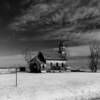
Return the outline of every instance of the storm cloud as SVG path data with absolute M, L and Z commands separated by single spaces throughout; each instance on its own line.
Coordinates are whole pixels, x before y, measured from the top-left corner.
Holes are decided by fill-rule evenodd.
M 57 46 L 57 40 L 60 39 L 69 40 L 74 44 L 72 45 L 77 45 L 78 43 L 83 44 L 87 43 L 87 42 L 95 39 L 99 41 L 100 39 L 99 30 L 100 32 L 100 0 L 51 0 L 0 0 L 0 41 L 1 47 L 0 46 L 1 51 L 0 54 L 6 53 L 4 52 L 8 52 L 11 54 L 13 49 L 14 54 L 16 52 L 21 52 L 26 48 L 31 48 L 39 50 L 42 48 L 55 47 Z
M 94 29 L 96 31 L 98 31 L 100 27 L 100 21 L 99 23 L 100 17 L 100 11 L 99 7 L 100 5 L 100 1 L 98 0 L 84 0 L 86 1 L 80 0 L 37 0 L 37 2 L 36 2 L 33 0 L 33 4 L 32 2 L 29 7 L 25 10 L 23 10 L 24 12 L 22 15 L 15 18 L 13 23 L 11 23 L 10 28 L 11 26 L 12 30 L 17 30 L 15 31 L 24 33 L 23 32 L 27 34 L 31 34 L 31 39 L 33 39 L 33 41 L 35 36 L 38 37 L 34 39 L 42 39 L 44 40 L 49 39 L 67 39 L 69 36 L 70 33 L 70 38 L 72 39 L 76 37 L 76 39 L 78 38 L 83 39 L 88 36 L 89 38 L 92 37 L 91 39 L 95 39 L 93 33 Z M 94 33 L 95 35 L 95 32 Z

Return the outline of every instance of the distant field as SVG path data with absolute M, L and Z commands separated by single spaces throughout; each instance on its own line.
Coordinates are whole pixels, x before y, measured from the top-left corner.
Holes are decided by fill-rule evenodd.
M 67 64 L 69 66 L 73 69 L 78 69 L 84 71 L 90 70 L 89 65 L 89 61 L 90 61 L 89 57 L 90 53 L 89 46 L 77 46 L 75 47 L 69 47 L 68 50 L 70 55 L 68 59 Z M 0 68 L 3 68 L 16 67 L 22 66 L 25 67 L 23 66 L 27 67 L 28 66 L 26 62 L 25 63 L 25 59 L 23 55 L 15 55 L 11 56 L 0 56 Z M 100 69 L 100 58 L 99 60 L 98 69 Z M 34 55 L 36 55 L 36 52 L 34 52 Z
M 69 66 L 73 69 L 79 69 L 84 71 L 89 70 L 91 69 L 89 67 L 90 59 L 87 55 L 87 57 L 85 56 L 82 57 L 78 56 L 80 57 L 76 56 L 78 57 L 73 57 L 69 58 L 67 62 Z M 100 59 L 99 57 L 98 64 L 98 68 L 100 71 Z
M 17 67 L 21 67 L 19 66 L 24 67 L 24 66 L 27 67 L 28 66 L 26 62 L 25 61 L 24 56 L 19 55 L 17 56 L 18 55 L 14 56 L 2 57 L 0 57 L 0 68 L 4 68 Z M 88 56 L 72 56 L 74 57 L 69 57 L 68 62 L 67 60 L 67 65 L 71 67 L 73 69 L 78 69 L 82 71 L 85 71 L 90 70 L 89 66 L 89 62 L 90 60 Z M 100 69 L 100 58 L 99 60 L 98 69 Z
M 23 55 L 16 55 L 12 56 L 6 56 L 0 57 L 0 68 L 5 68 L 16 67 L 25 66 L 26 68 L 27 64 L 28 63 L 26 63 Z

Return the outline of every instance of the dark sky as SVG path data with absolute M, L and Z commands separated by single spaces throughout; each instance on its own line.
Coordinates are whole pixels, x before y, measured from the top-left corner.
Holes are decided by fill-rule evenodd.
M 41 34 L 37 32 L 36 31 L 36 34 L 34 30 L 30 31 L 22 32 L 17 32 L 13 31 L 9 28 L 9 24 L 13 23 L 14 19 L 22 13 L 21 11 L 22 9 L 26 9 L 27 5 L 26 7 L 24 0 L 0 0 L 0 56 L 4 56 L 16 54 L 22 54 L 25 49 L 40 50 L 46 48 L 48 48 L 57 46 L 57 45 L 56 41 L 45 41 L 41 40 L 41 38 L 39 39 L 37 38 L 42 36 L 42 34 Z M 26 1 L 31 1 L 29 0 L 28 0 Z
M 66 39 L 68 36 L 68 34 L 72 34 L 71 38 L 76 38 L 80 39 L 80 43 L 81 42 L 83 42 L 81 39 L 88 39 L 97 38 L 99 41 L 100 39 L 99 31 L 100 27 L 100 8 L 99 10 L 100 5 L 99 0 L 85 0 L 83 3 L 83 0 L 0 0 L 0 56 L 7 55 L 18 54 L 22 54 L 22 52 L 26 49 L 39 50 L 47 48 L 56 47 L 57 47 L 57 40 L 55 39 L 61 38 L 61 37 Z M 97 30 L 94 32 L 92 31 Z M 89 2 L 84 2 L 87 1 Z

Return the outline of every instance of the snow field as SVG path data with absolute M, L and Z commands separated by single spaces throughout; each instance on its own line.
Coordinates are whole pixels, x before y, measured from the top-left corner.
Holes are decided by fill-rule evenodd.
M 88 100 L 92 98 L 100 97 L 100 73 L 73 73 L 67 72 L 69 73 L 43 73 L 39 74 L 23 73 L 18 73 L 18 87 L 15 87 L 15 74 L 6 74 L 0 75 L 0 96 L 1 100 Z

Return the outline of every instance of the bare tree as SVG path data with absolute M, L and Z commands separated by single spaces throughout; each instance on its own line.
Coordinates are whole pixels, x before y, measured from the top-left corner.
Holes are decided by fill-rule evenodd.
M 25 50 L 24 55 L 25 60 L 29 65 L 31 58 L 32 60 L 32 51 L 30 50 Z
M 97 68 L 99 55 L 99 48 L 100 50 L 99 45 L 97 42 L 98 41 L 93 41 L 90 46 L 90 68 L 92 72 L 97 72 Z

